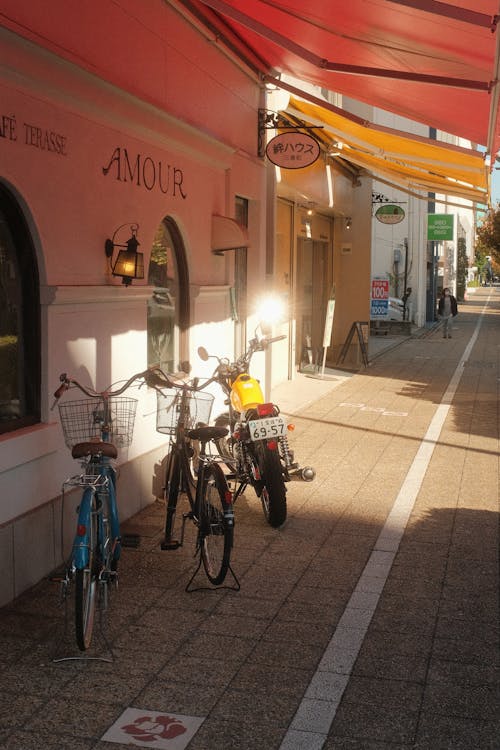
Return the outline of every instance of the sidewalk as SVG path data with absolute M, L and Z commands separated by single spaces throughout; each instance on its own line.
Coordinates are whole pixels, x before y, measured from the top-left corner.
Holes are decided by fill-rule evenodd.
M 306 406 L 322 397 L 354 375 L 355 373 L 346 369 L 326 367 L 324 373 L 320 367 L 317 373 L 296 373 L 294 379 L 281 383 L 271 390 L 271 398 L 274 402 L 278 403 L 282 412 L 289 415 L 297 413 Z M 370 365 L 379 357 L 402 344 L 411 337 L 400 335 L 371 335 L 369 340 L 368 349 Z M 419 336 L 424 330 L 413 327 L 412 336 Z
M 301 463 L 316 466 L 317 478 L 310 484 L 291 483 L 288 490 L 288 521 L 280 531 L 269 528 L 251 490 L 237 502 L 234 565 L 242 590 L 201 590 L 187 595 L 184 590 L 194 568 L 192 529 L 181 550 L 163 553 L 159 548 L 164 509 L 159 501 L 126 524 L 123 531 L 142 535 L 139 549 L 125 548 L 120 573 L 120 587 L 113 600 L 105 632 L 115 655 L 114 664 L 96 660 L 53 661 L 54 656 L 77 656 L 54 585 L 44 581 L 12 605 L 0 610 L 1 676 L 0 747 L 12 750 L 85 750 L 139 747 L 213 750 L 500 750 L 498 574 L 499 421 L 498 412 L 500 290 L 484 289 L 461 307 L 453 340 L 443 340 L 437 332 L 405 340 L 358 373 L 330 372 L 336 380 L 299 379 L 288 394 L 282 389 L 282 410 L 295 416 L 292 446 Z M 110 656 L 103 637 L 96 637 L 91 657 Z

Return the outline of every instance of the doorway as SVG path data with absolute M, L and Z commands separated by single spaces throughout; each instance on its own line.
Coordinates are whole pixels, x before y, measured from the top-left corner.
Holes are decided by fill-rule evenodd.
M 247 247 L 242 247 L 235 250 L 234 263 L 234 310 L 233 315 L 235 323 L 235 351 L 237 355 L 241 355 L 246 349 L 247 322 L 247 286 L 248 268 Z M 235 202 L 235 220 L 241 225 L 248 228 L 249 210 L 249 201 L 242 197 L 236 195 Z
M 331 286 L 330 278 L 331 272 L 329 261 L 330 249 L 329 242 L 299 237 L 297 241 L 296 290 L 296 363 L 301 371 L 313 370 L 320 364 L 326 311 L 329 293 Z

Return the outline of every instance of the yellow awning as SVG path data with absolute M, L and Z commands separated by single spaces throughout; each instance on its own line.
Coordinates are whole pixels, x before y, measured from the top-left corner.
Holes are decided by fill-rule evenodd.
M 317 105 L 292 96 L 286 113 L 300 117 L 310 125 L 320 125 L 324 128 L 316 133 L 320 140 L 331 142 L 331 148 L 337 156 L 368 171 L 375 179 L 379 177 L 407 189 L 448 195 L 486 204 L 488 200 L 488 169 L 480 152 L 416 136 L 412 137 L 398 131 L 378 126 L 359 118 L 337 113 L 335 107 Z

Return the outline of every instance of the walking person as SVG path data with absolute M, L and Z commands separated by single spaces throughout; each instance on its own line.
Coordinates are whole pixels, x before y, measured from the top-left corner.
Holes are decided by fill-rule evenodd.
M 438 305 L 438 316 L 443 322 L 443 338 L 452 338 L 452 324 L 453 318 L 457 315 L 458 311 L 457 301 L 448 288 L 444 288 L 441 294 Z

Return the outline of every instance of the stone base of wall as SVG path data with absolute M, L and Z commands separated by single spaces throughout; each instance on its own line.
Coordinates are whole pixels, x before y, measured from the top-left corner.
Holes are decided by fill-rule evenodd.
M 409 336 L 411 335 L 412 327 L 411 321 L 371 321 L 370 328 L 370 333 L 373 335 L 393 335 L 395 334 Z

